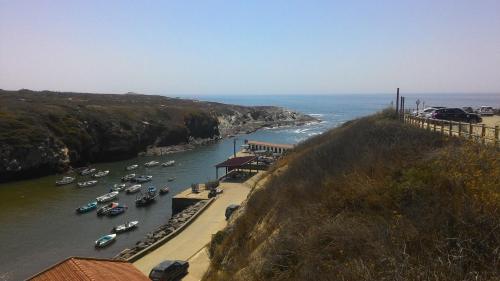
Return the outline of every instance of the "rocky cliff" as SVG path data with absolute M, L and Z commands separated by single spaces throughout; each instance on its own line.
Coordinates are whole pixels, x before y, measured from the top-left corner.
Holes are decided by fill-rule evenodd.
M 248 107 L 150 95 L 127 94 L 123 95 L 51 92 L 47 91 L 37 92 L 27 90 L 13 91 L 0 90 L 0 182 L 5 181 L 47 175 L 96 162 L 121 160 L 134 157 L 149 147 L 163 147 L 220 138 L 225 136 L 254 131 L 262 127 L 298 124 L 314 120 L 313 118 L 277 107 Z

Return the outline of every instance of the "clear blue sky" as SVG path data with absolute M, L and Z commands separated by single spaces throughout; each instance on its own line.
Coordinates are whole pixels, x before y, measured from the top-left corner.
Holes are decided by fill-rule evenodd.
M 397 86 L 408 92 L 475 92 L 500 93 L 500 0 L 330 1 L 51 1 L 0 0 L 0 88 L 121 93 L 130 91 L 172 95 L 233 94 L 290 94 L 369 93 L 392 92 Z

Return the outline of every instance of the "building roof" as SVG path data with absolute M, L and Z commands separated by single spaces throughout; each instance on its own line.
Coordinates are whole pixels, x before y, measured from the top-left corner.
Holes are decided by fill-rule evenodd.
M 65 280 L 80 281 L 105 281 L 125 280 L 136 281 L 146 281 L 150 279 L 142 273 L 129 262 L 116 260 L 75 257 L 71 257 L 54 265 L 28 279 L 28 280 L 45 281 L 61 281 Z
M 236 168 L 251 162 L 258 158 L 256 157 L 258 156 L 245 156 L 241 157 L 235 157 L 228 159 L 227 160 L 216 165 L 216 168 L 225 167 L 232 168 Z
M 272 147 L 287 149 L 292 149 L 293 147 L 293 145 L 287 144 L 279 144 L 266 142 L 256 141 L 248 141 L 247 143 L 250 145 L 258 145 Z

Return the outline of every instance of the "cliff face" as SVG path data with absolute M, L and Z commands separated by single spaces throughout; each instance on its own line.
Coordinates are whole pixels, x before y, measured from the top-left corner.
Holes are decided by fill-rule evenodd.
M 500 226 L 500 154 L 497 149 L 407 126 L 396 120 L 392 111 L 349 122 L 340 127 L 301 143 L 275 165 L 263 186 L 253 190 L 245 204 L 234 214 L 225 230 L 215 234 L 210 247 L 211 265 L 203 281 L 246 280 L 422 280 L 500 280 L 499 254 Z
M 200 139 L 215 139 L 233 134 L 255 130 L 264 126 L 271 126 L 312 121 L 311 117 L 292 112 L 276 107 L 247 107 L 158 96 L 129 94 L 123 95 L 111 95 L 78 93 L 36 92 L 27 90 L 15 91 L 0 91 L 0 181 L 41 176 L 66 170 L 71 166 L 76 167 L 95 162 L 120 160 L 133 157 L 148 147 L 183 144 Z

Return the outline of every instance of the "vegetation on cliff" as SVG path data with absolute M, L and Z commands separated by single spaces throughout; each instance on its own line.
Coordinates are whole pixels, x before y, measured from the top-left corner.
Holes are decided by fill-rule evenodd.
M 204 280 L 500 280 L 500 153 L 496 149 L 454 138 L 447 138 L 431 132 L 407 126 L 395 120 L 391 111 L 383 113 L 350 122 L 303 143 L 274 167 L 274 172 L 263 187 L 254 189 L 245 205 L 225 230 L 214 236 L 211 247 L 211 265 Z
M 268 125 L 275 125 L 281 122 L 309 121 L 309 117 L 275 107 L 247 107 L 150 95 L 127 94 L 123 95 L 48 92 L 50 91 L 35 92 L 29 90 L 11 91 L 0 90 L 0 181 L 40 176 L 66 170 L 70 166 L 80 166 L 95 162 L 120 160 L 133 157 L 149 146 L 165 146 L 187 143 L 193 139 L 212 139 L 231 134 L 253 130 Z

